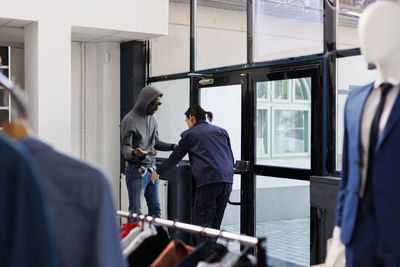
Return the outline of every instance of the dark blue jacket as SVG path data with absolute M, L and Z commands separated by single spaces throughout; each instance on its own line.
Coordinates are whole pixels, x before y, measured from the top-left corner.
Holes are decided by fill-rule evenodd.
M 399 153 L 400 143 L 400 93 L 396 98 L 384 129 L 380 135 L 375 148 L 374 160 L 372 178 L 373 192 L 373 197 L 376 221 L 379 228 L 375 229 L 371 228 L 370 233 L 372 234 L 377 231 L 381 234 L 382 240 L 391 250 L 396 256 L 400 257 L 400 248 L 399 244 L 400 236 L 400 231 L 399 227 L 400 223 L 400 196 L 399 192 L 400 184 L 400 166 L 398 157 L 395 155 Z M 360 136 L 362 116 L 365 104 L 369 94 L 373 88 L 372 83 L 363 87 L 352 90 L 347 99 L 344 116 L 344 126 L 343 160 L 342 177 L 339 189 L 336 210 L 336 225 L 341 227 L 341 239 L 343 243 L 347 245 L 352 239 L 357 217 L 357 209 L 360 207 L 358 193 L 360 185 Z
M 58 249 L 62 266 L 85 267 L 118 267 L 125 266 L 122 256 L 118 231 L 115 218 L 115 210 L 108 181 L 104 174 L 98 169 L 78 160 L 58 152 L 48 145 L 35 138 L 27 138 L 20 141 L 27 148 L 30 158 L 36 163 L 49 206 L 50 217 L 55 227 L 56 248 Z M 29 219 L 25 224 L 29 223 Z
M 188 153 L 192 174 L 197 184 L 197 188 L 211 183 L 222 182 L 233 183 L 233 176 L 234 160 L 231 148 L 230 139 L 228 133 L 224 129 L 208 123 L 204 119 L 195 123 L 195 125 L 182 133 L 181 134 L 181 139 L 177 147 L 173 151 L 169 158 L 158 167 L 157 173 L 161 175 L 167 171 L 171 167 L 175 165 Z
M 48 207 L 40 184 L 37 170 L 30 160 L 26 157 L 27 153 L 22 146 L 15 142 L 7 139 L 0 134 L 0 266 L 9 267 L 31 266 L 32 267 L 55 267 L 60 266 L 54 238 L 53 229 L 48 211 Z

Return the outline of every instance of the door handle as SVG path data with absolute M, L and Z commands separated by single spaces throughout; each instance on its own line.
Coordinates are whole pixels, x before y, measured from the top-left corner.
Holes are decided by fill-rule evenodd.
M 252 171 L 252 165 L 253 165 L 251 161 L 236 160 L 234 167 L 234 173 L 237 174 L 244 174 L 248 173 Z
M 241 204 L 241 202 L 234 202 L 230 200 L 228 200 L 228 203 L 231 205 L 240 206 Z
M 251 161 L 238 160 L 235 162 L 234 169 L 234 173 L 237 174 L 246 174 L 251 173 L 253 168 L 252 167 L 253 165 Z M 231 205 L 241 206 L 241 202 L 233 202 L 235 201 L 228 200 L 228 203 Z

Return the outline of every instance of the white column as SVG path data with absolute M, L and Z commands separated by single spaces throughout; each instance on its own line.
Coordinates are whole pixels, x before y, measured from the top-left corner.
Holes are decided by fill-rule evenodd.
M 71 152 L 71 31 L 69 26 L 63 21 L 58 24 L 56 20 L 43 20 L 39 23 L 32 23 L 26 27 L 25 38 L 26 60 L 25 68 L 26 82 L 30 105 L 29 110 L 29 120 L 35 133 L 42 139 L 49 143 L 58 149 L 67 152 Z
M 111 178 L 112 191 L 114 196 L 114 200 L 117 205 L 118 201 L 119 184 L 120 168 L 120 130 L 119 126 L 120 122 L 120 50 L 119 43 L 105 43 L 100 44 L 100 48 L 103 66 L 103 83 L 102 103 L 103 111 L 102 123 L 103 141 L 103 159 L 102 159 L 104 168 Z
M 25 64 L 24 68 L 25 76 L 25 88 L 27 93 L 28 101 L 28 119 L 30 127 L 36 135 L 38 132 L 38 125 L 39 121 L 38 114 L 38 65 L 39 67 L 38 58 L 38 23 L 34 22 L 25 27 L 24 43 L 25 55 Z
M 87 89 L 86 112 L 86 159 L 101 166 L 111 180 L 112 190 L 116 204 L 117 200 L 119 185 L 120 139 L 119 127 L 120 119 L 120 52 L 118 43 L 100 43 L 98 44 L 87 44 L 87 51 L 86 81 Z

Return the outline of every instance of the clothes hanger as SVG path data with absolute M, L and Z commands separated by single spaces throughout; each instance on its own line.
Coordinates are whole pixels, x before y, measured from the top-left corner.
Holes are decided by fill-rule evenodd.
M 25 119 L 27 114 L 26 109 L 26 105 L 24 99 L 22 90 L 11 81 L 4 75 L 0 72 L 0 86 L 8 92 L 13 100 L 12 103 L 15 103 L 15 110 L 13 109 L 12 115 L 15 119 L 10 122 L 5 121 L 2 125 L 4 133 L 8 136 L 17 140 L 25 138 L 29 136 L 27 128 L 25 123 Z
M 175 251 L 178 249 L 179 243 L 177 242 L 176 235 L 177 228 L 176 227 L 176 220 L 173 220 L 173 226 L 170 228 L 173 228 L 175 231 L 174 237 L 173 239 Z
M 155 227 L 154 220 L 155 222 L 156 217 L 152 216 L 151 215 L 151 219 L 149 223 L 149 227 L 152 228 L 150 227 Z
M 8 136 L 14 139 L 18 140 L 29 137 L 28 131 L 24 121 L 21 119 L 18 120 L 9 122 L 5 122 L 2 124 L 3 130 L 4 133 Z
M 144 217 L 142 218 L 141 219 L 142 213 L 141 215 L 140 213 L 138 218 L 140 219 L 140 220 L 141 229 L 142 233 L 145 227 Z
M 241 256 L 246 255 L 248 251 L 250 248 L 250 246 L 249 245 L 245 245 L 245 247 L 244 245 L 240 252 L 240 254 Z

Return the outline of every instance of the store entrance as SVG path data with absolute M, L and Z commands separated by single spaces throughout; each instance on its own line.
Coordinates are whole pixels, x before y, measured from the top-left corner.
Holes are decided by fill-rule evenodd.
M 199 103 L 206 111 L 210 111 L 214 114 L 212 123 L 225 129 L 228 133 L 230 137 L 233 154 L 236 162 L 242 161 L 243 157 L 242 142 L 242 118 L 243 114 L 242 110 L 243 100 L 242 96 L 246 85 L 246 77 L 236 73 L 233 75 L 215 75 L 211 78 L 207 77 L 202 79 L 195 80 L 195 93 L 197 94 Z M 246 233 L 242 228 L 243 224 L 250 225 L 252 220 L 247 219 L 243 222 L 241 214 L 243 211 L 242 198 L 243 200 L 242 180 L 243 176 L 236 170 L 233 180 L 234 181 L 229 202 L 225 211 L 224 217 L 221 225 L 221 229 L 231 232 L 251 235 L 251 233 Z M 228 244 L 230 250 L 236 251 L 240 251 L 240 245 L 231 243 L 233 244 Z

